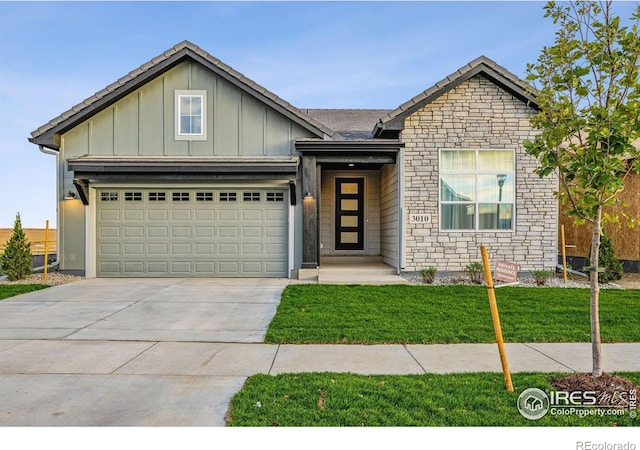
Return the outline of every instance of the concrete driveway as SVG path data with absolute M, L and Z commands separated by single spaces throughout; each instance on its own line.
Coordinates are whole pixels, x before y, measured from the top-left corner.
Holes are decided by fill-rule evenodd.
M 239 390 L 248 375 L 270 371 L 278 346 L 254 344 L 262 342 L 288 279 L 91 279 L 50 288 L 0 301 L 0 426 L 191 426 L 224 425 L 224 417 L 230 398 Z

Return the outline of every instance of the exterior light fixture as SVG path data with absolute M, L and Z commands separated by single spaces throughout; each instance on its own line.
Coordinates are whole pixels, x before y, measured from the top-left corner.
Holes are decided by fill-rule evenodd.
M 64 200 L 72 200 L 76 199 L 76 193 L 70 190 L 64 198 Z
M 348 167 L 353 167 L 356 165 L 354 163 L 350 163 L 349 162 Z
M 315 198 L 313 194 L 309 191 L 307 191 L 304 196 L 303 199 L 304 200 L 314 200 Z

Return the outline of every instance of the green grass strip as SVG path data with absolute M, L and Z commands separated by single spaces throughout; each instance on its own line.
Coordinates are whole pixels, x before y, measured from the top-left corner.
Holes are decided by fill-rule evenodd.
M 624 416 L 600 416 L 554 415 L 550 413 L 535 422 L 522 417 L 517 408 L 517 398 L 524 389 L 531 387 L 551 390 L 550 377 L 558 374 L 520 373 L 513 375 L 515 393 L 505 391 L 502 373 L 474 373 L 439 375 L 432 374 L 414 375 L 368 376 L 340 373 L 304 373 L 306 374 L 256 375 L 248 378 L 243 389 L 232 398 L 228 418 L 230 426 L 332 426 L 510 426 L 640 426 L 640 418 L 630 419 L 628 410 Z M 640 382 L 640 373 L 620 373 L 636 383 Z
M 0 286 L 0 300 L 11 297 L 21 294 L 29 292 L 36 291 L 42 289 L 50 287 L 44 284 L 35 284 L 15 285 L 5 284 Z
M 486 290 L 479 286 L 411 286 L 399 285 L 377 286 L 299 285 L 290 285 L 284 290 L 281 302 L 266 335 L 266 343 L 362 343 L 366 344 L 393 343 L 431 344 L 436 343 L 487 343 L 495 341 Z M 518 287 L 497 289 L 496 294 L 505 342 L 590 342 L 589 289 L 531 288 Z M 602 290 L 600 301 L 601 335 L 604 342 L 632 342 L 638 340 L 637 325 L 640 321 L 640 290 Z

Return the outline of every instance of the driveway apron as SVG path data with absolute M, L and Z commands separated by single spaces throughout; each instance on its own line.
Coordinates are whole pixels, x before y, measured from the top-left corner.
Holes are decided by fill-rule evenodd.
M 282 291 L 289 280 L 276 279 L 89 279 L 14 297 L 0 302 L 0 339 L 55 339 L 216 342 L 262 342 L 268 326 L 275 313 Z
M 262 344 L 267 328 L 276 311 L 282 291 L 289 281 L 285 279 L 90 279 L 20 295 L 0 302 L 0 426 L 223 426 L 225 413 L 232 395 L 240 389 L 246 378 L 257 371 L 268 373 L 277 351 L 276 346 Z

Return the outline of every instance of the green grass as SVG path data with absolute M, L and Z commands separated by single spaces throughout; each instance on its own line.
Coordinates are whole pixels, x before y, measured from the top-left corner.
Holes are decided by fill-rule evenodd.
M 531 421 L 521 416 L 517 409 L 517 397 L 525 388 L 551 389 L 550 377 L 557 374 L 513 373 L 514 393 L 505 391 L 502 373 L 474 373 L 439 375 L 432 374 L 416 375 L 368 376 L 340 373 L 304 373 L 306 374 L 256 375 L 248 378 L 243 389 L 232 398 L 228 419 L 230 426 L 617 426 L 640 426 L 640 418 L 631 419 L 627 413 L 623 416 L 562 416 L 549 414 L 536 421 Z M 640 383 L 640 372 L 620 374 L 636 383 Z
M 21 294 L 46 288 L 50 287 L 48 285 L 40 284 L 27 284 L 25 285 L 0 285 L 0 300 L 11 297 Z
M 347 286 L 325 285 L 291 285 L 286 288 L 276 314 L 266 334 L 266 343 L 363 343 L 367 344 L 388 343 L 487 343 L 495 341 L 486 289 L 479 286 Z M 584 289 L 506 287 L 496 290 L 497 300 L 504 339 L 508 342 L 590 342 L 589 291 Z M 632 342 L 638 339 L 636 323 L 640 323 L 640 290 L 602 290 L 600 302 L 601 336 L 604 342 Z

